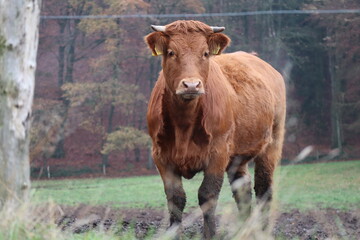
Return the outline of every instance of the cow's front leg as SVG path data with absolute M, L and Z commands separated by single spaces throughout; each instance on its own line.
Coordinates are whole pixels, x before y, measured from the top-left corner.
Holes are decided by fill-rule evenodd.
M 200 206 L 203 212 L 204 220 L 204 226 L 203 231 L 204 239 L 210 239 L 214 236 L 216 232 L 215 213 L 218 197 L 220 192 L 223 181 L 224 176 L 224 172 L 220 171 L 219 173 L 205 172 L 203 181 L 199 189 L 198 196 Z
M 182 184 L 181 176 L 170 169 L 166 168 L 162 169 L 158 168 L 162 178 L 164 184 L 164 188 L 167 200 L 168 208 L 170 216 L 170 227 L 177 226 L 175 225 L 180 225 L 180 230 L 181 228 L 182 215 L 186 202 L 186 195 L 184 190 Z
M 182 214 L 186 203 L 186 195 L 182 185 L 181 177 L 177 175 L 173 174 L 169 174 L 172 175 L 169 180 L 164 183 L 165 191 L 167 199 L 169 212 L 170 216 L 170 227 L 174 225 L 174 224 L 178 224 L 181 225 L 182 218 Z

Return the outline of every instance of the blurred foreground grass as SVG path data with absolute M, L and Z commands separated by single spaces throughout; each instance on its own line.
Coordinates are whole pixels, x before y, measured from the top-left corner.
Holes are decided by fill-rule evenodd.
M 41 207 L 48 206 L 49 209 L 54 209 L 53 201 L 57 204 L 71 205 L 75 206 L 80 204 L 99 205 L 104 205 L 115 208 L 155 208 L 164 209 L 166 203 L 161 180 L 159 176 L 104 179 L 99 178 L 95 179 L 36 181 L 32 182 L 32 201 L 29 206 L 25 205 L 16 210 L 7 209 L 0 212 L 0 240 L 104 240 L 111 240 L 116 239 L 129 240 L 136 239 L 134 229 L 127 232 L 119 233 L 112 231 L 90 231 L 83 234 L 74 234 L 70 231 L 63 232 L 54 223 L 54 219 L 49 218 L 47 211 L 43 211 Z M 281 211 L 286 211 L 294 208 L 304 210 L 318 208 L 332 208 L 346 210 L 350 210 L 354 208 L 360 209 L 360 161 L 351 161 L 347 162 L 339 162 L 297 165 L 280 167 L 276 172 L 275 183 L 275 198 Z M 184 180 L 184 185 L 188 198 L 187 207 L 197 206 L 197 191 L 202 179 L 201 173 L 194 180 Z M 218 214 L 230 204 L 235 205 L 232 198 L 228 182 L 225 179 L 218 207 Z M 242 234 L 246 234 L 250 230 L 258 235 L 257 227 L 250 221 L 250 227 L 246 227 L 236 230 Z M 144 239 L 159 239 L 155 236 L 150 234 Z M 39 207 L 40 211 L 34 211 L 34 202 Z M 279 236 L 275 239 L 287 239 Z
M 301 210 L 316 208 L 332 208 L 348 210 L 354 208 L 360 208 L 360 161 L 348 161 L 346 162 L 339 162 L 308 164 L 285 166 L 278 168 L 275 178 L 276 185 L 275 190 L 276 198 L 280 207 L 287 209 L 297 208 Z M 50 199 L 59 204 L 72 205 L 77 205 L 81 203 L 93 205 L 105 205 L 117 208 L 165 208 L 166 204 L 166 200 L 163 188 L 162 182 L 159 176 L 147 176 L 145 177 L 119 178 L 74 179 L 65 180 L 33 181 L 32 187 L 33 202 L 38 203 L 46 202 Z M 184 180 L 184 187 L 187 194 L 187 207 L 193 207 L 198 205 L 197 196 L 197 189 L 199 188 L 202 178 L 202 174 L 198 174 L 193 180 Z M 224 204 L 233 203 L 232 195 L 230 189 L 227 179 L 225 178 L 219 201 L 219 205 Z

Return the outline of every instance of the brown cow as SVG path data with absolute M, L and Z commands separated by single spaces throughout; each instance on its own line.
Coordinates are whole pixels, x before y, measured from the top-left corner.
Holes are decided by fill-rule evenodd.
M 229 38 L 221 32 L 224 27 L 212 27 L 197 21 L 177 21 L 165 26 L 152 26 L 154 32 L 146 36 L 145 40 L 155 56 L 163 55 L 161 72 L 151 95 L 147 115 L 149 133 L 153 142 L 153 158 L 163 181 L 170 215 L 170 225 L 181 224 L 182 214 L 186 201 L 186 197 L 182 184 L 182 177 L 189 179 L 200 171 L 204 171 L 204 178 L 198 193 L 199 203 L 204 215 L 204 236 L 207 240 L 215 235 L 215 220 L 214 215 L 216 204 L 226 170 L 239 210 L 244 206 L 249 206 L 251 201 L 251 185 L 247 165 L 250 160 L 255 159 L 255 190 L 257 198 L 269 201 L 271 197 L 271 188 L 274 169 L 281 155 L 283 141 L 286 103 L 284 82 L 282 76 L 266 62 L 251 54 L 241 52 L 219 55 L 231 43 Z M 246 184 L 242 184 L 245 189 L 236 187 L 237 183 L 245 180 Z M 240 191 L 247 194 L 240 196 Z

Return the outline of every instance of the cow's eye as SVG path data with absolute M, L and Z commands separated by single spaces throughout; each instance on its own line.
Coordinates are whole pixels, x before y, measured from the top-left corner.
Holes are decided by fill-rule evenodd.
M 175 55 L 175 53 L 171 50 L 168 51 L 168 56 L 171 57 Z
M 207 57 L 205 58 L 209 57 L 209 52 L 206 51 L 204 54 L 204 57 Z

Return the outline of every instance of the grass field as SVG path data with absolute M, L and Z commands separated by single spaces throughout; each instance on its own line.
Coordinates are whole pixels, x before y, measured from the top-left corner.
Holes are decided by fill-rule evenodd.
M 137 239 L 135 225 L 128 230 L 119 232 L 115 229 L 123 229 L 124 224 L 110 231 L 97 230 L 89 231 L 83 234 L 75 234 L 71 231 L 61 231 L 54 223 L 54 219 L 49 221 L 49 213 L 56 208 L 54 204 L 47 204 L 53 201 L 57 204 L 67 205 L 71 215 L 80 204 L 97 208 L 111 207 L 115 212 L 119 212 L 117 208 L 126 209 L 132 213 L 137 212 L 142 216 L 143 212 L 158 212 L 166 209 L 166 201 L 160 176 L 142 177 L 105 179 L 107 178 L 68 180 L 32 181 L 32 200 L 29 208 L 25 205 L 21 210 L 0 212 L 0 240 L 102 240 L 111 240 L 115 239 L 130 240 Z M 275 201 L 281 214 L 277 224 L 278 230 L 274 239 L 280 240 L 289 239 L 333 239 L 355 239 L 359 236 L 360 202 L 360 161 L 349 161 L 347 162 L 338 162 L 284 166 L 277 170 L 275 178 Z M 225 180 L 221 193 L 217 212 L 227 219 L 235 216 L 232 211 L 235 207 L 229 185 Z M 192 180 L 183 180 L 188 199 L 186 212 L 192 207 L 197 206 L 197 191 L 202 179 L 201 173 Z M 264 239 L 256 224 L 249 222 L 250 225 L 240 228 L 236 224 L 231 224 L 236 233 L 249 234 L 249 230 L 258 239 Z M 145 239 L 153 240 L 160 238 L 152 232 Z M 34 206 L 39 206 L 39 210 L 30 210 L 30 216 L 26 213 Z M 225 225 L 218 229 L 225 232 L 230 230 Z M 143 225 L 145 230 L 150 225 Z M 165 237 L 160 235 L 161 239 L 168 239 Z M 248 237 L 240 237 L 244 239 L 251 239 Z M 50 211 L 45 210 L 49 206 Z
M 276 186 L 275 190 L 276 198 L 281 208 L 288 209 L 295 208 L 303 210 L 314 208 L 331 208 L 348 210 L 354 208 L 360 208 L 360 161 L 349 161 L 345 162 L 338 162 L 282 166 L 277 170 L 275 178 Z M 47 202 L 50 198 L 58 204 L 71 205 L 76 205 L 82 203 L 92 205 L 105 205 L 118 208 L 164 208 L 166 205 L 166 200 L 161 180 L 159 176 L 148 176 L 144 177 L 122 178 L 109 179 L 105 178 L 69 180 L 35 181 L 32 184 L 33 192 L 32 190 L 33 202 L 40 203 Z M 197 190 L 200 185 L 203 176 L 199 174 L 193 180 L 184 180 L 184 187 L 187 194 L 187 207 L 193 207 L 198 205 L 197 200 Z M 232 196 L 228 182 L 225 179 L 220 197 L 219 204 L 229 203 L 233 202 Z

